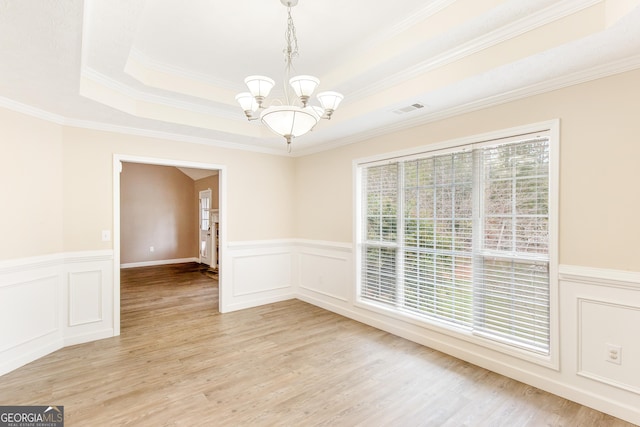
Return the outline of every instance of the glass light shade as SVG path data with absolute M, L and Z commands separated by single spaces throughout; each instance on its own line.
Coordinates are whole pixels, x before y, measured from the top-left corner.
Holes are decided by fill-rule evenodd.
M 274 80 L 268 77 L 255 75 L 247 77 L 244 81 L 251 93 L 253 97 L 267 97 L 271 90 L 275 84 Z
M 296 137 L 304 134 L 310 131 L 317 123 L 319 119 L 315 112 L 295 106 L 274 106 L 266 109 L 260 114 L 261 121 L 273 132 L 284 137 Z
M 235 98 L 240 105 L 244 112 L 249 110 L 254 111 L 257 109 L 257 103 L 255 99 L 251 93 L 247 92 L 239 93 Z
M 337 109 L 339 105 L 343 98 L 343 95 L 337 92 L 329 91 L 325 91 L 327 92 L 322 92 L 318 93 L 317 97 L 322 106 L 326 110 L 330 110 L 332 111 Z
M 299 75 L 291 78 L 289 82 L 294 90 L 298 97 L 307 96 L 305 97 L 310 97 L 313 93 L 319 84 L 319 79 L 313 76 L 305 75 Z

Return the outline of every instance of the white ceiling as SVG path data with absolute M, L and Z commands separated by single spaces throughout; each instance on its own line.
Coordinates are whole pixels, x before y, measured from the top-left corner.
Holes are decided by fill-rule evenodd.
M 370 0 L 303 0 L 292 10 L 301 55 L 295 63 L 296 73 L 317 75 L 321 81 L 319 90 L 338 90 L 346 97 L 330 121 L 323 120 L 313 131 L 294 140 L 294 156 L 354 142 L 402 127 L 420 124 L 499 103 L 640 67 L 640 0 L 407 0 L 376 3 L 374 8 Z M 233 97 L 244 89 L 244 76 L 255 74 L 271 76 L 281 88 L 284 69 L 283 55 L 286 9 L 278 0 L 0 0 L 0 105 L 71 125 L 128 132 L 286 155 L 285 141 L 255 122 L 248 123 Z M 399 115 L 399 111 L 414 103 L 425 106 Z M 283 91 L 274 90 L 273 98 Z

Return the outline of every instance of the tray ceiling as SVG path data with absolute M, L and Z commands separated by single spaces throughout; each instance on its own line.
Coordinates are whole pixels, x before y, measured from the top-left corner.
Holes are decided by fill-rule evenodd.
M 378 3 L 372 8 L 370 0 L 302 0 L 292 9 L 301 55 L 294 64 L 297 74 L 311 74 L 320 77 L 320 90 L 338 90 L 346 97 L 330 121 L 323 121 L 310 133 L 293 140 L 293 156 L 354 142 L 403 127 L 420 124 L 495 104 L 640 67 L 640 0 L 408 0 Z M 191 0 L 185 3 L 174 0 L 62 0 L 36 1 L 0 0 L 0 47 L 3 57 L 0 66 L 0 105 L 37 113 L 64 124 L 124 131 L 242 149 L 286 154 L 285 142 L 255 122 L 248 123 L 233 97 L 244 88 L 244 76 L 255 74 L 271 76 L 281 88 L 284 69 L 283 54 L 286 10 L 278 0 Z

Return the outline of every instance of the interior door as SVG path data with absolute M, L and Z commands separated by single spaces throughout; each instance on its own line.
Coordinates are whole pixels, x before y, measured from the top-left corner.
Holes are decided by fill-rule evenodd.
M 199 191 L 199 225 L 200 259 L 200 263 L 201 263 L 211 266 L 212 260 L 212 233 L 211 210 L 211 189 Z

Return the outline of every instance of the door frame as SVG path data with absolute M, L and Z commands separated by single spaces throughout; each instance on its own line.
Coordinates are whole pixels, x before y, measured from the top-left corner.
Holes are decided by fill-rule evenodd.
M 120 235 L 121 226 L 120 221 L 121 198 L 120 185 L 120 174 L 122 170 L 122 162 L 201 169 L 219 171 L 219 254 L 219 283 L 218 310 L 222 313 L 227 311 L 223 304 L 223 294 L 226 294 L 228 286 L 223 266 L 224 254 L 224 248 L 226 248 L 227 222 L 227 170 L 226 165 L 169 159 L 118 154 L 113 154 L 113 283 L 113 336 L 120 335 L 120 264 L 121 260 Z

